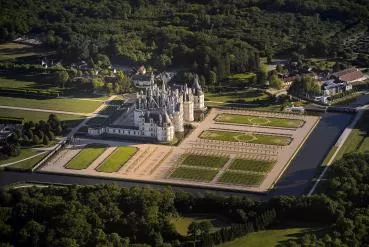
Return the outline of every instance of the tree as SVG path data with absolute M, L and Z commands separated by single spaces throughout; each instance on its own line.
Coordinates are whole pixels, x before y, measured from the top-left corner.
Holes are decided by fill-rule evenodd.
M 111 65 L 111 63 L 109 57 L 103 54 L 97 54 L 96 57 L 95 62 L 96 60 L 95 64 L 100 68 L 104 69 L 108 69 Z
M 43 139 L 43 143 L 45 146 L 49 145 L 49 141 L 50 143 L 48 136 L 46 135 L 44 135 Z
M 283 85 L 283 81 L 279 78 L 278 77 L 276 74 L 274 74 L 270 77 L 269 82 L 269 86 L 272 88 L 279 89 L 277 90 L 282 89 Z
M 56 71 L 55 74 L 55 78 L 57 83 L 63 88 L 64 88 L 65 84 L 69 79 L 69 77 L 68 73 L 64 70 L 59 70 L 61 71 Z
M 208 78 L 208 83 L 213 86 L 216 84 L 217 80 L 217 75 L 212 69 L 209 73 Z
M 31 220 L 26 223 L 19 232 L 19 241 L 27 246 L 38 246 L 40 241 L 41 235 L 44 231 L 44 226 L 33 220 Z
M 266 83 L 267 75 L 267 67 L 266 65 L 262 65 L 258 67 L 260 68 L 259 69 L 257 73 L 256 72 L 257 79 L 257 83 L 260 85 L 264 85 Z
M 98 90 L 102 88 L 102 86 L 103 88 L 105 84 L 104 83 L 101 79 L 102 78 L 97 77 L 92 80 L 92 85 L 94 90 Z

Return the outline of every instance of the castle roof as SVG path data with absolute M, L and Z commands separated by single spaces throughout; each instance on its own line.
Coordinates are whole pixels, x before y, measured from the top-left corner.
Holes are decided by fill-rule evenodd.
M 198 96 L 203 94 L 203 92 L 201 87 L 199 83 L 199 80 L 198 75 L 195 75 L 193 83 L 192 88 L 194 95 Z

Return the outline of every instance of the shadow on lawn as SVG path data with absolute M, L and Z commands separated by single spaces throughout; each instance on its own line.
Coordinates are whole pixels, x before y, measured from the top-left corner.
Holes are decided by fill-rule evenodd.
M 288 227 L 284 227 L 273 229 L 276 230 L 280 230 L 287 229 L 293 227 L 304 227 L 308 228 L 298 233 L 288 234 L 285 236 L 289 238 L 286 240 L 278 241 L 277 247 L 287 246 L 288 242 L 292 241 L 290 240 L 295 240 L 295 241 L 302 238 L 304 235 L 309 234 L 313 234 L 318 236 L 319 237 L 323 237 L 329 231 L 329 227 L 325 226 L 312 226 L 308 224 L 304 225 L 299 224 L 296 226 L 297 225 L 294 226 L 292 225 Z

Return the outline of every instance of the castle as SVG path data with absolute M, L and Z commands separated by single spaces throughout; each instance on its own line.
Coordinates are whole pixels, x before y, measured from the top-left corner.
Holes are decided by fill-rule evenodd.
M 184 124 L 195 121 L 195 116 L 204 112 L 206 108 L 204 102 L 204 94 L 199 83 L 197 74 L 190 88 L 185 84 L 181 86 L 173 85 L 167 88 L 164 81 L 160 88 L 154 81 L 152 76 L 151 82 L 144 93 L 142 90 L 135 95 L 134 103 L 124 113 L 121 117 L 111 125 L 102 127 L 88 127 L 88 134 L 94 136 L 104 135 L 115 136 L 122 136 L 141 137 L 153 139 L 162 142 L 170 142 L 174 140 L 176 131 L 178 133 L 184 132 Z

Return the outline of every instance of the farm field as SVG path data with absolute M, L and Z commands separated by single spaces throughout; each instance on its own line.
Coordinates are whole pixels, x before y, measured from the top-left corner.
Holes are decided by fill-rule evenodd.
M 94 144 L 92 144 L 85 147 L 74 157 L 70 160 L 66 166 L 67 167 L 65 168 L 78 170 L 85 169 L 106 150 L 106 146 L 102 145 Z
M 209 182 L 215 177 L 219 170 L 202 169 L 183 167 L 179 167 L 175 169 L 175 170 L 170 176 L 170 178 L 172 178 L 190 180 L 198 181 Z
M 233 160 L 230 167 L 229 166 L 229 170 L 252 171 L 255 172 L 268 172 L 272 169 L 275 162 L 275 161 L 258 160 L 244 159 L 236 158 L 238 159 Z
M 222 141 L 237 142 L 253 143 L 269 145 L 275 145 L 284 146 L 289 145 L 292 140 L 292 138 L 288 136 L 274 135 L 256 133 L 246 132 L 221 131 L 213 130 L 207 130 L 202 133 L 199 137 L 203 139 L 216 140 Z
M 364 152 L 369 151 L 369 127 L 368 123 L 369 119 L 369 111 L 366 111 L 356 125 L 336 156 L 335 160 L 341 159 L 345 153 L 354 152 Z
M 183 165 L 192 166 L 205 167 L 216 168 L 220 168 L 224 166 L 227 162 L 229 158 L 225 156 L 218 156 L 202 155 L 188 154 L 184 154 L 184 159 L 181 164 Z
M 265 93 L 254 90 L 245 90 L 243 91 L 222 92 L 215 93 L 211 93 L 211 92 L 205 94 L 206 101 L 225 102 L 250 103 L 254 103 L 254 101 L 264 101 L 269 99 L 269 95 L 265 94 Z
M 265 175 L 242 173 L 230 171 L 225 171 L 221 177 L 220 176 L 219 182 L 229 184 L 239 185 L 254 186 L 261 184 L 265 176 Z
M 273 127 L 290 128 L 297 128 L 301 127 L 304 123 L 304 121 L 299 119 L 276 118 L 274 117 L 263 117 L 247 115 L 241 115 L 233 114 L 221 113 L 223 114 L 219 114 L 214 121 L 221 122 L 250 125 L 265 126 Z
M 102 164 L 98 166 L 97 171 L 102 172 L 109 172 L 109 173 L 118 171 L 132 156 L 136 153 L 137 149 L 136 147 L 131 147 L 127 146 L 129 147 L 119 147 L 115 150 L 113 152 L 108 158 L 104 160 Z
M 23 118 L 25 122 L 26 121 L 30 121 L 37 122 L 41 120 L 42 120 L 46 121 L 51 113 L 45 112 L 30 111 L 22 110 L 8 109 L 0 108 L 0 116 L 2 117 L 19 118 Z M 85 118 L 82 116 L 66 114 L 55 114 L 58 118 L 59 120 L 64 121 L 69 125 L 67 126 L 72 126 L 79 125 L 77 124 Z
M 0 96 L 0 105 L 8 106 L 21 107 L 52 110 L 63 111 L 75 112 L 90 113 L 96 110 L 102 103 L 98 101 L 90 101 L 74 99 L 63 99 L 59 98 L 51 99 L 32 99 L 20 98 Z

